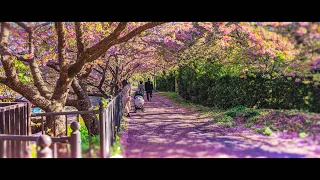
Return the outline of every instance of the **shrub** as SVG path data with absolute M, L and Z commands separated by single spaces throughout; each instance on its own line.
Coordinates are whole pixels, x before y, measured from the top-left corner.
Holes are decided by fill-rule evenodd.
M 249 118 L 254 117 L 260 115 L 260 111 L 255 109 L 248 109 L 246 110 L 245 111 L 244 116 L 245 118 Z
M 299 109 L 308 110 L 314 112 L 320 112 L 320 87 L 312 84 L 304 84 L 303 80 L 300 82 L 296 82 L 296 77 L 290 78 L 280 75 L 272 78 L 268 72 L 248 72 L 245 76 L 241 76 L 231 68 L 225 67 L 220 64 L 202 60 L 198 60 L 194 62 L 180 66 L 177 73 L 173 75 L 173 73 L 157 77 L 157 88 L 166 91 L 174 91 L 174 76 L 177 76 L 178 90 L 179 95 L 188 102 L 197 103 L 202 105 L 224 109 L 227 109 L 240 106 L 245 106 L 249 108 L 286 109 Z M 229 112 L 232 117 L 236 114 Z M 255 115 L 255 112 L 252 114 L 248 116 Z
M 225 112 L 225 115 L 229 116 L 234 117 L 238 115 L 242 112 L 247 109 L 245 106 L 240 105 L 240 106 L 235 107 L 230 109 Z
M 265 135 L 270 136 L 272 134 L 272 130 L 268 127 L 265 127 L 261 129 L 255 129 L 256 132 L 261 133 Z
M 220 117 L 213 119 L 218 123 L 216 124 L 221 125 L 225 127 L 231 127 L 235 125 L 235 124 L 232 117 L 225 115 L 224 116 L 220 116 Z

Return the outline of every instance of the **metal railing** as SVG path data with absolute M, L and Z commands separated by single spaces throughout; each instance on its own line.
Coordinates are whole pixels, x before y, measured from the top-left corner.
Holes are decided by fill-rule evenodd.
M 85 114 L 99 114 L 100 142 L 100 153 L 102 158 L 110 157 L 110 148 L 113 144 L 116 139 L 116 133 L 119 132 L 122 114 L 121 93 L 111 100 L 106 107 L 103 107 L 103 103 L 101 101 L 99 105 L 99 110 L 83 111 L 59 112 L 54 112 L 31 114 L 31 109 L 18 112 L 27 117 L 22 120 L 27 122 L 25 129 L 24 134 L 14 134 L 18 136 L 9 136 L 9 132 L 16 132 L 14 131 L 10 131 L 6 129 L 1 131 L 2 135 L 0 137 L 0 146 L 1 156 L 10 157 L 23 157 L 22 152 L 26 151 L 26 145 L 20 147 L 20 144 L 24 144 L 27 142 L 35 142 L 38 136 L 27 136 L 31 134 L 31 118 L 41 117 L 41 134 L 45 136 L 45 131 L 44 129 L 45 125 L 46 117 L 51 116 L 65 116 L 65 121 L 66 135 L 68 135 L 68 115 L 77 115 L 76 121 L 73 121 L 79 123 L 80 119 L 80 115 Z M 50 145 L 53 150 L 52 156 L 55 158 L 57 157 L 57 149 L 56 142 L 72 142 L 69 137 L 65 136 L 66 137 L 51 137 L 51 141 Z M 91 153 L 92 143 L 92 139 L 90 129 L 90 121 L 89 124 L 88 132 L 89 148 L 89 154 Z M 13 121 L 7 120 L 3 121 L 2 118 L 0 122 L 6 123 L 1 127 L 7 127 L 5 125 Z M 53 135 L 56 136 L 55 123 L 56 123 L 54 119 L 54 124 Z M 71 150 L 71 153 L 78 152 L 78 150 L 75 151 Z M 13 151 L 13 155 L 9 154 Z M 81 133 L 77 130 L 78 134 Z M 27 108 L 31 108 L 28 105 Z M 12 126 L 9 126 L 9 130 Z M 9 114 L 9 118 L 11 117 Z M 75 146 L 71 146 L 71 148 Z
M 37 142 L 37 158 L 51 158 L 56 157 L 56 152 L 50 148 L 52 143 L 69 143 L 71 148 L 71 153 L 67 157 L 76 158 L 82 158 L 81 151 L 81 135 L 79 131 L 81 125 L 77 122 L 72 122 L 71 126 L 72 130 L 71 136 L 55 137 L 51 137 L 47 135 L 36 136 L 20 135 L 14 135 L 0 134 L 0 158 L 30 158 L 30 152 L 27 152 L 27 150 L 23 144 L 25 142 Z M 6 143 L 10 141 L 12 143 Z M 12 146 L 13 143 L 16 146 Z
M 113 99 L 109 102 L 106 108 L 103 108 L 103 105 L 100 101 L 100 109 L 99 107 L 100 113 L 99 119 L 100 121 L 100 150 L 101 156 L 102 158 L 106 158 L 110 157 L 110 147 L 113 146 L 114 141 L 116 140 L 116 135 L 118 131 L 119 133 L 122 115 L 122 103 L 121 98 L 122 98 L 121 94 L 119 94 Z
M 5 103 L 0 103 L 0 134 L 13 135 L 30 135 L 31 133 L 31 128 L 30 123 L 31 125 L 30 116 L 31 108 L 31 104 L 24 102 L 7 102 Z M 20 148 L 24 151 L 26 151 L 28 144 L 29 143 L 23 142 L 4 141 L 2 144 L 7 147 L 11 147 L 14 149 Z M 9 156 L 16 156 L 17 154 L 18 153 L 8 150 L 7 149 L 6 154 Z
M 30 125 L 31 124 L 30 120 L 31 106 L 29 103 L 19 102 L 14 102 L 10 103 L 0 103 L 0 134 L 4 134 L 23 135 L 29 135 L 31 134 L 31 130 Z
M 31 114 L 32 119 L 33 118 L 37 117 L 41 117 L 41 131 L 43 135 L 44 133 L 44 124 L 46 120 L 45 117 L 52 116 L 65 116 L 65 120 L 66 136 L 68 133 L 68 115 L 77 115 L 76 121 L 79 122 L 80 122 L 80 115 L 85 114 L 99 114 L 100 111 L 98 110 L 91 110 L 89 111 L 77 111 L 59 112 L 53 112 L 43 113 Z M 53 133 L 55 137 L 56 135 L 56 131 L 55 127 L 56 119 L 54 119 L 54 128 Z M 89 127 L 88 130 L 88 134 L 91 134 L 90 129 Z
M 44 127 L 44 125 L 48 116 L 64 116 L 65 118 L 65 134 L 68 135 L 68 116 L 75 115 L 76 115 L 76 122 L 79 122 L 80 124 L 80 115 L 87 114 L 98 114 L 102 111 L 98 110 L 92 110 L 88 111 L 77 111 L 59 112 L 52 112 L 42 113 L 32 114 L 31 116 L 32 118 L 41 117 L 41 133 L 44 134 L 45 134 Z M 89 145 L 88 154 L 90 158 L 91 156 L 92 144 L 92 140 L 90 126 L 90 121 L 88 122 L 89 126 L 87 129 L 88 131 L 88 141 Z M 57 156 L 57 152 L 58 148 L 56 143 L 54 143 L 52 144 L 55 156 L 56 158 Z M 56 128 L 55 130 L 56 119 L 54 119 L 54 124 L 53 135 L 56 136 Z

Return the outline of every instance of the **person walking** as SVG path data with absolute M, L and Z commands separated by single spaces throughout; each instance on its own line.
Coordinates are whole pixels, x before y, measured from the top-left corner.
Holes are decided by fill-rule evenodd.
M 130 105 L 131 99 L 131 95 L 130 97 L 131 92 L 129 91 L 131 91 L 131 87 L 130 83 L 129 83 L 125 80 L 122 81 L 122 86 L 123 88 L 121 94 L 122 92 L 122 107 L 124 115 L 127 115 L 127 117 L 130 117 L 130 113 L 131 103 Z
M 147 100 L 150 101 L 151 101 L 152 96 L 153 86 L 150 80 L 150 79 L 149 77 L 147 82 L 145 82 L 145 89 L 147 96 Z
M 140 81 L 138 85 L 138 91 L 142 92 L 143 94 L 145 90 L 143 83 L 143 81 Z

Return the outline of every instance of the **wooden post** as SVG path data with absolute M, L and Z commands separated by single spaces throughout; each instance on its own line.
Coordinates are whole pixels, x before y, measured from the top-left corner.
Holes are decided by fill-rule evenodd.
M 47 135 L 42 135 L 37 139 L 37 143 L 39 147 L 40 145 L 40 150 L 38 150 L 37 154 L 37 158 L 50 158 L 54 157 L 52 155 L 52 150 L 48 147 L 50 146 L 52 142 L 51 138 Z
M 80 123 L 79 123 L 75 121 L 73 122 L 72 122 L 70 126 L 72 130 L 71 137 L 70 135 L 71 141 L 71 157 L 74 158 L 80 158 L 82 157 L 81 146 L 81 134 L 79 130 L 80 128 Z
M 101 101 L 99 104 L 100 107 L 99 108 L 100 112 L 99 113 L 100 131 L 100 150 L 101 156 L 102 158 L 106 158 L 107 157 L 106 146 L 106 117 L 104 109 L 103 104 Z

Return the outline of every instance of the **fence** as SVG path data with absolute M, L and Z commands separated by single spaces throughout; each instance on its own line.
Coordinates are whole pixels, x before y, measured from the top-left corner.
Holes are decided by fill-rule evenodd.
M 10 102 L 12 103 L 0 103 L 0 134 L 15 135 L 30 135 L 31 133 L 30 119 L 31 105 L 28 103 L 14 102 Z M 23 151 L 26 151 L 28 144 L 29 143 L 16 141 L 17 142 L 11 141 L 3 141 L 5 142 L 1 142 L 1 145 L 15 149 L 19 148 Z M 6 153 L 9 157 L 17 155 L 16 154 L 16 152 L 13 152 L 8 149 Z
M 3 150 L 3 156 L 10 157 L 22 157 L 22 152 L 26 151 L 26 146 L 21 146 L 19 145 L 28 142 L 35 142 L 37 137 L 38 136 L 26 136 L 31 134 L 31 118 L 41 117 L 41 134 L 44 135 L 46 130 L 44 130 L 46 117 L 51 116 L 65 116 L 65 123 L 66 135 L 68 135 L 68 115 L 77 115 L 76 121 L 80 121 L 80 115 L 87 114 L 99 114 L 100 142 L 100 153 L 102 158 L 110 157 L 110 148 L 113 144 L 116 139 L 116 133 L 119 132 L 122 114 L 121 94 L 113 98 L 104 109 L 102 102 L 100 102 L 99 106 L 99 110 L 83 111 L 61 112 L 53 112 L 33 114 L 30 115 L 30 106 L 28 111 L 22 111 L 21 115 L 29 114 L 23 120 L 27 122 L 25 127 L 27 133 L 23 134 L 15 134 L 16 136 L 9 136 L 9 131 L 3 130 L 2 129 L 1 134 L 6 134 L 0 136 L 1 143 L 0 144 L 0 150 Z M 58 157 L 57 148 L 57 143 L 65 142 L 67 141 L 72 142 L 69 137 L 65 136 L 66 137 L 52 137 L 51 139 L 53 143 L 49 143 L 53 150 L 52 156 L 55 158 Z M 92 148 L 92 141 L 90 129 L 90 121 L 89 124 L 88 132 L 89 136 L 89 156 Z M 53 136 L 56 136 L 55 121 L 54 122 Z M 0 121 L 8 124 L 10 120 L 2 121 L 4 120 Z M 13 148 L 16 143 L 18 148 Z M 71 147 L 71 153 L 73 153 L 72 146 Z M 4 156 L 4 151 L 8 152 Z M 11 115 L 6 119 L 10 119 Z M 12 143 L 7 145 L 6 143 Z
M 106 158 L 110 157 L 110 147 L 113 146 L 113 143 L 116 139 L 116 132 L 119 132 L 120 128 L 121 121 L 122 115 L 122 103 L 121 98 L 122 98 L 121 94 L 119 95 L 118 95 L 113 99 L 108 104 L 106 108 L 103 108 L 103 106 L 101 102 L 100 105 L 100 114 L 99 118 L 100 122 L 100 150 L 101 156 L 102 158 Z
M 11 103 L 0 103 L 0 134 L 4 134 L 25 135 L 31 135 L 30 120 L 31 107 L 29 103 L 13 102 Z
M 103 103 L 101 101 L 99 104 L 99 110 L 83 111 L 60 112 L 54 112 L 34 114 L 30 115 L 33 117 L 41 117 L 41 124 L 42 134 L 44 134 L 44 121 L 45 121 L 44 117 L 53 116 L 57 116 L 64 115 L 65 117 L 66 134 L 68 134 L 67 121 L 69 115 L 77 115 L 77 120 L 79 123 L 80 115 L 85 114 L 99 114 L 100 142 L 100 157 L 105 158 L 110 157 L 110 148 L 113 144 L 116 139 L 116 133 L 119 132 L 122 114 L 121 94 L 114 98 L 108 103 L 107 107 L 103 107 Z M 89 156 L 91 156 L 92 143 L 92 139 L 90 129 L 90 121 L 89 124 L 88 132 L 89 144 Z M 57 148 L 55 144 L 53 144 L 53 149 L 56 151 Z M 56 134 L 54 128 L 54 135 Z
M 79 130 L 81 125 L 77 122 L 72 122 L 71 126 L 72 130 L 71 136 L 57 137 L 50 137 L 47 135 L 36 136 L 20 135 L 6 135 L 0 134 L 0 158 L 26 158 L 30 157 L 30 154 L 25 147 L 24 142 L 37 142 L 37 158 L 49 158 L 56 157 L 56 152 L 50 148 L 51 144 L 60 142 L 61 143 L 70 143 L 71 153 L 66 157 L 77 158 L 81 158 L 81 136 Z M 8 147 L 6 142 L 10 142 Z M 15 146 L 10 145 L 15 143 Z

